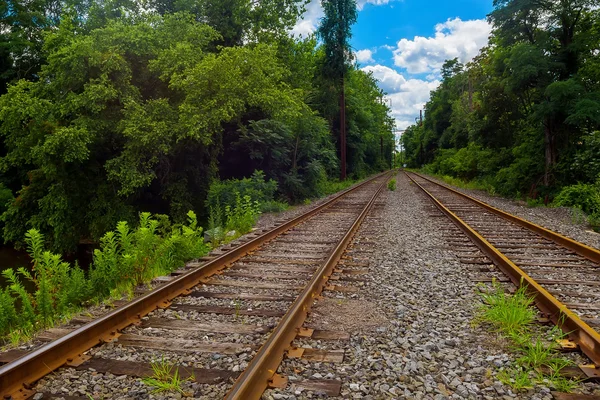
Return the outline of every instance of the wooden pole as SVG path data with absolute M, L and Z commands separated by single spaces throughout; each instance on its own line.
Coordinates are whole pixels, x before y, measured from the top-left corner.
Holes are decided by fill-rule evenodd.
M 345 96 L 345 90 L 344 79 L 342 76 L 340 99 L 340 157 L 341 165 L 340 178 L 342 181 L 346 179 L 346 135 Z

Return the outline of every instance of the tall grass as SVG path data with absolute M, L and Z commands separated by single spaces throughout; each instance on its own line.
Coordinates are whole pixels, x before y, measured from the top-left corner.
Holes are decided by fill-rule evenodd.
M 50 253 L 44 249 L 44 236 L 34 228 L 27 232 L 25 240 L 33 263 L 31 271 L 21 268 L 17 270 L 7 269 L 2 272 L 9 285 L 0 291 L 0 337 L 14 341 L 25 338 L 35 331 L 51 326 L 58 320 L 71 314 L 87 304 L 104 299 L 108 296 L 131 292 L 136 285 L 149 282 L 155 276 L 166 274 L 184 265 L 186 261 L 203 256 L 208 252 L 209 246 L 203 241 L 202 228 L 198 226 L 196 215 L 189 211 L 187 224 L 171 226 L 167 218 L 155 219 L 148 213 L 141 213 L 138 226 L 132 229 L 123 221 L 118 223 L 115 231 L 108 232 L 101 238 L 100 249 L 95 250 L 93 263 L 87 274 L 76 265 L 63 261 L 60 255 Z M 22 279 L 32 282 L 34 288 L 32 292 L 26 290 Z M 161 229 L 161 224 L 167 226 L 169 230 Z

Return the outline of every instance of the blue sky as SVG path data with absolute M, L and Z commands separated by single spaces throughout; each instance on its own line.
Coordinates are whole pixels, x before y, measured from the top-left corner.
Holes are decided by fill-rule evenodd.
M 444 60 L 456 57 L 463 62 L 467 62 L 476 55 L 481 47 L 485 46 L 491 29 L 485 18 L 492 9 L 492 0 L 357 0 L 359 11 L 358 22 L 353 28 L 353 37 L 351 42 L 359 65 L 363 70 L 371 72 L 379 81 L 380 87 L 387 92 L 398 130 L 403 129 L 414 121 L 420 110 L 429 98 L 429 92 L 439 86 L 440 68 Z M 305 35 L 314 32 L 323 14 L 319 0 L 311 0 L 303 19 L 294 28 L 293 33 Z

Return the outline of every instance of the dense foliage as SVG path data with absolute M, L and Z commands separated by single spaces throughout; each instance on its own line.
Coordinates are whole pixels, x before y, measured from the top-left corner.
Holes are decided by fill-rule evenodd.
M 455 59 L 446 62 L 442 70 L 442 82 L 425 107 L 425 119 L 422 126 L 412 126 L 402 135 L 408 163 L 412 167 L 427 165 L 430 172 L 478 181 L 484 186 L 504 195 L 535 198 L 548 202 L 565 188 L 568 192 L 557 197 L 561 205 L 581 205 L 587 213 L 600 215 L 600 206 L 595 206 L 600 190 L 600 11 L 592 0 L 559 1 L 555 0 L 494 0 L 494 11 L 487 17 L 494 26 L 490 42 L 471 63 L 463 65 Z M 585 186 L 569 187 L 577 182 Z
M 120 221 L 134 223 L 140 211 L 169 215 L 176 223 L 184 223 L 188 210 L 196 210 L 201 220 L 208 220 L 207 196 L 211 185 L 221 179 L 243 179 L 262 169 L 267 182 L 276 182 L 278 200 L 297 201 L 323 193 L 328 181 L 338 176 L 339 163 L 336 151 L 337 102 L 331 97 L 332 83 L 322 70 L 327 51 L 312 37 L 297 40 L 287 34 L 304 8 L 304 0 L 264 0 L 189 1 L 153 0 L 143 4 L 129 0 L 10 0 L 0 5 L 0 148 L 0 184 L 11 191 L 1 196 L 8 209 L 2 215 L 4 240 L 19 243 L 31 227 L 40 230 L 55 252 L 71 251 L 82 240 L 97 242 Z M 393 142 L 391 121 L 374 79 L 352 65 L 346 73 L 346 95 L 348 124 L 348 173 L 356 179 L 390 165 Z

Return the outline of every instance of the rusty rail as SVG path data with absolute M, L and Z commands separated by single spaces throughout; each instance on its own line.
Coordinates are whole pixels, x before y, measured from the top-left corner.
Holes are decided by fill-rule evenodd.
M 446 207 L 429 192 L 405 172 L 409 179 L 417 185 L 431 200 L 438 209 L 452 220 L 458 228 L 462 230 L 477 246 L 485 255 L 489 257 L 516 286 L 526 285 L 527 290 L 534 298 L 537 306 L 548 316 L 550 320 L 564 331 L 596 365 L 600 365 L 600 334 L 593 329 L 509 259 L 455 214 Z M 414 174 L 424 179 L 472 201 L 488 210 L 498 214 L 512 221 L 519 220 L 519 225 L 526 227 L 533 225 L 545 232 L 544 237 L 549 238 L 553 235 L 560 237 L 562 241 L 566 240 L 586 248 L 596 253 L 600 258 L 600 252 L 592 248 L 576 242 L 563 236 L 501 211 L 446 186 L 430 180 L 419 175 Z
M 339 242 L 326 261 L 316 272 L 307 286 L 293 304 L 245 370 L 236 381 L 226 397 L 229 400 L 244 400 L 259 399 L 264 391 L 268 386 L 291 343 L 294 339 L 305 320 L 315 297 L 320 294 L 350 241 L 375 202 L 388 180 L 384 179 L 381 184 L 350 229 Z
M 493 213 L 518 225 L 533 231 L 541 236 L 571 250 L 595 263 L 600 264 L 600 251 L 596 249 L 562 235 L 558 233 L 503 211 L 479 200 L 438 182 L 432 180 L 422 175 L 412 172 L 421 178 L 446 189 L 480 206 Z
M 384 172 L 342 192 L 326 202 L 302 215 L 296 217 L 208 262 L 202 266 L 178 277 L 164 285 L 141 296 L 105 315 L 52 342 L 47 344 L 0 368 L 0 397 L 5 398 L 27 398 L 34 382 L 62 366 L 75 360 L 86 351 L 99 344 L 112 340 L 120 331 L 159 307 L 168 306 L 173 299 L 188 292 L 196 285 L 277 236 L 310 218 L 333 204 L 342 197 L 387 174 Z

